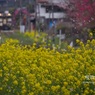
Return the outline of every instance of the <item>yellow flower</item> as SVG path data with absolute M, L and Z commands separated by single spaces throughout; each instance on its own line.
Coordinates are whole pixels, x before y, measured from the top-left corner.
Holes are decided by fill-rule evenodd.
M 78 43 L 81 41 L 78 39 L 75 41 Z
M 0 91 L 3 90 L 1 86 L 0 88 Z
M 78 93 L 76 89 L 78 88 L 81 90 L 78 92 L 83 94 L 81 95 L 86 95 L 90 93 L 91 93 L 95 94 L 94 92 L 95 92 L 90 85 L 90 82 L 92 82 L 92 84 L 95 80 L 94 78 L 95 66 L 95 40 L 89 41 L 91 40 L 88 41 L 86 45 L 85 45 L 81 42 L 78 40 L 77 42 L 81 44 L 81 46 L 77 48 L 68 47 L 65 51 L 59 52 L 55 49 L 56 50 L 52 50 L 49 48 L 45 48 L 45 45 L 41 45 L 41 47 L 36 48 L 36 44 L 33 46 L 29 46 L 29 48 L 27 48 L 27 46 L 16 45 L 17 43 L 16 41 L 12 40 L 7 40 L 7 42 L 1 45 L 0 46 L 0 84 L 1 82 L 0 89 L 0 94 L 4 95 L 3 94 L 2 92 L 7 92 L 11 94 L 20 95 L 28 95 L 26 94 L 33 95 L 50 95 L 48 94 L 59 95 L 63 94 L 66 95 L 70 95 L 73 91 L 76 93 Z M 27 33 L 30 34 L 28 35 L 33 37 L 33 34 Z M 90 78 L 88 76 L 86 77 L 84 76 L 89 74 Z M 90 81 L 87 83 L 86 82 L 86 81 Z M 95 85 L 94 83 L 93 86 Z M 6 94 L 8 93 L 3 93 Z M 13 88 L 13 92 L 12 90 Z
M 0 73 L 0 77 L 2 77 L 2 73 Z
M 13 82 L 14 85 L 18 85 L 18 81 L 16 80 L 14 81 Z
M 91 36 L 89 37 L 93 36 L 93 33 L 90 32 L 89 36 Z
M 51 80 L 48 80 L 47 79 L 46 84 L 50 85 L 52 83 Z
M 30 92 L 29 95 L 34 95 L 34 93 L 32 92 Z
M 36 88 L 40 88 L 40 83 L 36 83 L 35 86 Z
M 67 86 L 69 84 L 66 82 L 64 82 L 64 86 Z
M 77 79 L 76 85 L 79 86 L 80 86 L 81 82 L 78 80 Z
M 52 86 L 51 89 L 53 92 L 57 92 L 58 89 L 59 91 L 60 86 L 58 85 L 56 86 Z

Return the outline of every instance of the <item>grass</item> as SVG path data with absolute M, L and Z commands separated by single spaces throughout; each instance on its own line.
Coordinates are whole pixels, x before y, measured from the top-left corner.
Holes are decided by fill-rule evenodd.
M 36 33 L 36 34 L 35 38 L 33 35 L 35 34 L 30 34 L 30 33 L 29 31 L 27 35 L 27 33 L 25 34 L 26 33 L 15 32 L 13 33 L 2 33 L 1 35 L 0 44 L 4 43 L 6 40 L 7 39 L 11 39 L 9 38 L 14 39 L 15 39 L 19 40 L 20 44 L 25 45 L 31 45 L 35 42 L 36 42 L 38 47 L 40 45 L 44 43 L 42 42 L 45 42 L 47 47 L 48 47 L 52 48 L 53 44 L 55 47 L 62 48 L 67 48 L 67 44 L 68 45 L 66 41 L 62 41 L 60 46 L 59 43 L 59 38 L 57 37 L 48 37 L 45 33 L 41 32 L 42 33 Z M 36 36 L 39 35 L 41 36 Z

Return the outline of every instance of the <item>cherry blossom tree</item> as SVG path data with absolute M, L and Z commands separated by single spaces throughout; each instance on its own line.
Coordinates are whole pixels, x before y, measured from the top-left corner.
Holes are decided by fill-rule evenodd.
M 71 20 L 75 23 L 77 27 L 83 26 L 81 27 L 85 26 L 89 26 L 91 25 L 94 26 L 92 25 L 95 24 L 95 23 L 92 22 L 94 22 L 95 22 L 95 0 L 69 0 L 69 3 L 67 9 L 67 13 L 70 19 Z M 92 23 L 93 23 L 93 24 L 90 24 Z

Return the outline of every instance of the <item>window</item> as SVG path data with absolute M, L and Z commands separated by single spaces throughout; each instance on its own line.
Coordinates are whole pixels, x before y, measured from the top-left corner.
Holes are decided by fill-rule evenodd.
M 53 12 L 51 11 L 56 12 L 65 12 L 65 10 L 64 9 L 57 6 L 52 6 L 46 6 L 46 12 L 48 13 L 49 12 Z M 52 8 L 52 7 L 53 7 L 53 11 Z

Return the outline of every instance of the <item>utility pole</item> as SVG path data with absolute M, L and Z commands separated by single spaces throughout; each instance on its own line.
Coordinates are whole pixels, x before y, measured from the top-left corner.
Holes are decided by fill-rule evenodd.
M 37 26 L 37 0 L 35 0 L 35 5 L 34 3 L 35 7 L 34 6 L 35 10 L 34 8 L 35 11 L 35 29 L 34 38 L 36 36 Z
M 52 0 L 51 5 L 52 3 L 52 24 L 54 21 L 54 11 L 53 13 L 54 9 L 54 5 Z
M 22 8 L 22 0 L 20 0 L 20 27 L 22 24 L 22 10 L 21 12 Z
M 51 5 L 50 3 L 51 10 L 49 10 L 49 19 L 52 23 L 53 26 L 54 18 L 54 11 L 53 13 L 54 9 L 54 5 L 52 0 L 50 1 Z M 53 31 L 53 33 L 54 33 L 54 32 Z
M 38 15 L 38 29 L 40 33 L 41 24 L 40 26 L 40 6 L 37 1 L 37 5 Z
M 8 4 L 8 0 L 6 2 L 6 9 L 7 11 L 9 7 Z
M 25 25 L 22 25 L 22 19 L 23 21 L 22 16 L 22 0 L 20 0 L 20 32 L 24 33 L 25 31 Z
M 54 4 L 53 0 L 51 0 L 52 8 L 52 23 L 53 27 L 52 25 L 53 31 L 53 41 L 55 44 L 55 29 L 54 16 Z

